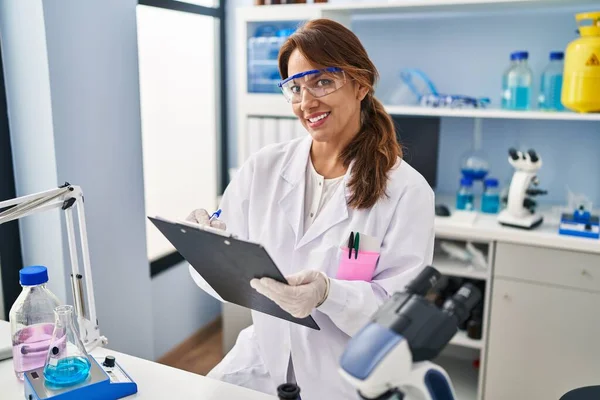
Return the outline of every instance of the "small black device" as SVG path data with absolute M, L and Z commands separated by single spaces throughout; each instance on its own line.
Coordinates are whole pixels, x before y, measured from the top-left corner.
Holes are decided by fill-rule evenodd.
M 441 216 L 446 217 L 451 215 L 450 211 L 448 207 L 442 204 L 439 204 L 435 206 L 435 215 L 437 216 Z

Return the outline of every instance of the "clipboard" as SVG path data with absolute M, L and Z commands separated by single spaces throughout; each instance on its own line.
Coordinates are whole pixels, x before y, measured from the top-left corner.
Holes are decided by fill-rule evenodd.
M 305 318 L 296 318 L 279 307 L 275 302 L 259 293 L 250 286 L 250 279 L 268 277 L 283 283 L 288 283 L 283 275 L 262 245 L 238 239 L 229 233 L 206 226 L 180 221 L 175 222 L 159 217 L 147 217 L 151 221 L 178 251 L 202 277 L 225 301 L 317 330 L 321 330 L 311 315 Z

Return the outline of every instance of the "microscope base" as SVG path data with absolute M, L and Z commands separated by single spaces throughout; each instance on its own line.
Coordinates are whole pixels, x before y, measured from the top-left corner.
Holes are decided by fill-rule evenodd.
M 540 225 L 543 221 L 543 216 L 539 214 L 533 214 L 523 217 L 515 217 L 506 210 L 502 210 L 498 216 L 498 222 L 503 225 L 506 226 L 524 229 L 532 229 Z

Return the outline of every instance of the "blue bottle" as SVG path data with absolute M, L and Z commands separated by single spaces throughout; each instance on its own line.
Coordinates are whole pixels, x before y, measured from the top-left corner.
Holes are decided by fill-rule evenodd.
M 500 194 L 498 184 L 499 186 L 498 180 L 494 178 L 489 178 L 484 181 L 484 191 L 482 195 L 481 208 L 481 212 L 493 214 L 498 213 L 500 206 Z
M 561 111 L 565 109 L 561 102 L 561 97 L 563 77 L 563 66 L 564 52 L 550 52 L 550 61 L 542 74 L 540 86 L 540 92 L 538 100 L 538 105 L 541 110 Z
M 459 189 L 457 193 L 456 202 L 456 210 L 462 210 L 473 211 L 474 207 L 473 181 L 469 178 L 463 177 L 460 181 L 460 185 Z
M 526 110 L 530 109 L 531 104 L 531 90 L 533 78 L 533 74 L 528 64 L 528 52 L 524 51 L 518 51 L 511 54 L 511 62 L 510 66 L 505 72 L 503 76 L 503 81 L 502 108 L 512 110 Z

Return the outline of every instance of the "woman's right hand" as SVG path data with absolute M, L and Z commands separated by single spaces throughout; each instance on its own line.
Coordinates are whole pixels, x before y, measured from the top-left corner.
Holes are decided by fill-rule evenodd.
M 190 222 L 205 226 L 207 225 L 211 227 L 225 231 L 226 229 L 226 225 L 224 222 L 217 219 L 210 221 L 210 216 L 205 209 L 196 209 L 189 214 L 186 220 Z

